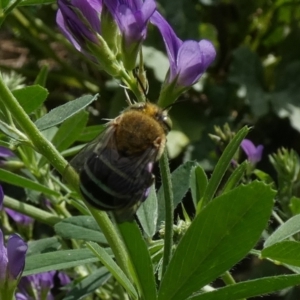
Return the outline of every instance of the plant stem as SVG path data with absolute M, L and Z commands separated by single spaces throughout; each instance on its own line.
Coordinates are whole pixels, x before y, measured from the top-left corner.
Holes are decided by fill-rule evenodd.
M 107 240 L 115 256 L 117 262 L 119 266 L 125 274 L 131 278 L 128 269 L 128 256 L 123 243 L 120 238 L 113 224 L 110 220 L 106 212 L 99 210 L 95 209 L 89 205 L 87 204 L 88 208 L 98 224 Z
M 173 225 L 174 219 L 173 212 L 174 214 L 173 194 L 171 178 L 168 159 L 167 154 L 166 148 L 159 162 L 161 175 L 162 185 L 164 190 L 165 210 L 165 229 L 164 250 L 163 261 L 162 272 L 162 276 L 164 274 L 171 259 L 172 250 L 173 242 Z
M 234 279 L 229 271 L 226 271 L 221 277 L 223 281 L 226 285 L 229 285 L 236 284 L 235 280 Z M 245 298 L 241 299 L 239 300 L 248 300 Z
M 38 221 L 42 223 L 47 224 L 51 226 L 55 226 L 54 225 L 62 220 L 61 218 L 45 211 L 28 204 L 24 203 L 12 198 L 5 196 L 4 199 L 4 206 L 8 208 L 9 208 L 33 218 Z
M 16 122 L 20 125 L 24 132 L 31 141 L 35 149 L 48 159 L 49 161 L 58 172 L 63 175 L 66 180 L 72 185 L 75 190 L 79 192 L 78 176 L 72 167 L 67 168 L 68 162 L 64 159 L 53 145 L 44 137 L 31 120 L 20 105 L 17 100 L 4 83 L 0 74 L 0 101 L 8 108 Z M 126 265 L 127 255 L 122 243 L 113 225 L 105 212 L 96 210 L 88 206 L 91 213 L 95 218 L 100 228 L 110 244 L 112 250 L 120 266 L 124 272 L 127 272 Z

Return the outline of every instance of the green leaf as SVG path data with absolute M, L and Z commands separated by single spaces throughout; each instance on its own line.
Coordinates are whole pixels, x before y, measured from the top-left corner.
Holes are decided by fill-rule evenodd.
M 143 202 L 137 212 L 137 216 L 146 236 L 150 238 L 155 234 L 156 230 L 156 224 L 157 220 L 158 208 L 157 198 L 154 185 L 152 185 L 150 189 L 150 193 L 146 200 Z
M 41 85 L 39 86 L 45 87 L 49 71 L 49 69 L 47 65 L 43 65 L 38 74 L 35 80 L 34 84 L 37 85 Z
M 295 266 L 300 267 L 300 243 L 295 241 L 282 241 L 284 242 L 277 243 L 271 246 L 266 248 L 261 251 L 261 256 L 264 258 L 270 258 L 279 262 Z
M 223 189 L 223 193 L 225 193 L 233 189 L 240 181 L 243 177 L 248 165 L 248 163 L 249 162 L 245 161 L 235 169 L 228 179 Z
M 137 299 L 138 297 L 137 292 L 132 284 L 128 278 L 116 263 L 106 251 L 97 244 L 92 242 L 88 243 L 87 244 L 90 249 L 98 258 L 101 262 L 111 273 L 114 277 L 124 288 L 133 298 Z
M 283 240 L 288 238 L 297 233 L 300 232 L 300 215 L 296 215 L 288 220 L 286 222 L 276 229 L 276 231 L 268 237 L 264 244 L 264 248 L 268 247 L 276 243 L 283 241 Z
M 107 281 L 111 276 L 111 275 L 105 267 L 100 267 L 100 268 L 96 270 L 91 274 L 87 276 L 73 287 L 71 289 L 63 299 L 64 300 L 72 300 L 83 299 L 87 296 L 93 293 L 100 287 L 106 283 Z
M 198 215 L 194 220 L 184 236 L 182 238 L 174 253 L 173 257 L 162 280 L 158 300 L 183 300 L 200 290 L 204 286 L 214 280 L 246 256 L 257 242 L 268 221 L 273 205 L 273 199 L 275 192 L 270 189 L 270 187 L 260 182 L 254 182 L 245 186 L 241 186 L 229 192 L 218 197 L 209 203 Z
M 15 174 L 10 172 L 3 169 L 0 169 L 0 177 L 2 182 L 10 183 L 10 184 L 21 187 L 26 188 L 44 193 L 46 195 L 51 196 L 60 197 L 60 193 L 54 190 L 40 184 L 36 182 L 30 180 L 26 178 Z
M 146 244 L 136 223 L 134 222 L 124 222 L 118 224 L 118 228 L 122 237 L 132 264 L 134 270 L 136 275 L 135 277 L 138 281 L 139 289 L 142 295 L 144 300 L 152 300 L 156 299 L 156 285 L 153 272 L 153 267 L 148 250 Z
M 95 125 L 93 126 L 89 126 L 84 128 L 81 132 L 77 139 L 77 141 L 82 142 L 89 142 L 93 140 L 98 136 L 102 133 L 101 132 L 105 130 L 106 126 L 104 125 Z
M 4 133 L 7 136 L 15 140 L 19 141 L 23 141 L 25 140 L 25 136 L 21 136 L 21 134 L 19 134 L 18 130 L 17 130 L 6 123 L 0 120 L 0 131 Z
M 171 175 L 172 185 L 173 189 L 174 209 L 180 203 L 187 192 L 189 188 L 190 182 L 190 176 L 192 167 L 196 164 L 192 161 L 188 161 L 178 167 Z M 158 215 L 157 226 L 158 228 L 163 220 L 164 222 L 165 216 L 165 207 L 164 192 L 162 187 L 161 186 L 157 193 L 158 203 L 159 203 L 158 208 Z
M 56 0 L 24 0 L 18 5 L 21 6 L 36 5 L 40 5 L 51 4 L 56 3 Z
M 7 6 L 9 4 L 10 0 L 0 0 L 0 10 L 4 10 Z
M 103 244 L 108 244 L 104 236 L 94 218 L 90 216 L 75 216 L 66 219 L 54 225 L 55 232 L 60 236 L 67 239 L 73 239 L 90 241 L 94 241 Z
M 255 169 L 253 172 L 257 177 L 258 178 L 263 181 L 267 184 L 274 184 L 274 181 L 270 175 L 258 169 Z
M 300 214 L 300 198 L 298 197 L 293 196 L 290 201 L 290 202 L 289 206 L 291 210 L 294 215 Z
M 31 255 L 33 255 L 41 253 L 54 252 L 52 251 L 58 250 L 61 245 L 57 237 L 53 237 L 49 238 L 46 238 L 40 239 L 36 241 L 29 241 L 28 244 L 28 251 L 27 249 L 26 257 L 28 257 Z
M 268 277 L 242 282 L 217 289 L 217 290 L 197 295 L 188 299 L 193 300 L 239 300 L 243 298 L 250 298 L 267 294 L 277 291 L 282 290 L 289 287 L 298 285 L 300 281 L 300 275 L 282 275 L 280 276 Z
M 65 121 L 59 128 L 57 132 L 52 141 L 52 142 L 60 152 L 66 149 L 70 146 L 75 142 L 88 121 L 88 113 L 83 110 L 76 114 Z
M 26 276 L 42 272 L 46 272 L 52 270 L 58 270 L 65 269 L 78 266 L 89 263 L 98 262 L 98 258 L 88 249 L 77 249 L 73 250 L 67 250 L 57 251 L 40 254 L 33 255 L 26 257 L 25 270 L 23 273 L 23 276 Z
M 196 165 L 196 166 L 192 168 L 191 173 L 190 185 L 193 202 L 195 206 L 196 208 L 197 206 L 198 201 L 199 202 L 203 195 L 208 183 L 208 179 L 206 174 L 202 167 L 200 165 Z
M 229 144 L 228 144 L 215 167 L 206 189 L 204 193 L 203 197 L 197 208 L 197 210 L 200 204 L 200 207 L 204 207 L 213 197 L 218 188 L 221 181 L 224 176 L 226 171 L 230 165 L 231 161 L 239 147 L 241 142 L 246 136 L 249 131 L 248 127 L 243 127 L 233 138 Z
M 38 85 L 34 85 L 32 86 L 27 86 L 23 88 L 15 90 L 12 92 L 13 94 L 28 115 L 40 107 L 46 99 L 48 95 L 48 93 L 47 89 L 43 88 L 44 87 Z
M 57 125 L 60 124 L 80 111 L 97 99 L 98 95 L 97 93 L 95 96 L 87 95 L 81 97 L 75 100 L 69 102 L 56 108 L 55 108 L 45 115 L 36 121 L 35 123 L 39 130 L 42 131 L 49 128 Z

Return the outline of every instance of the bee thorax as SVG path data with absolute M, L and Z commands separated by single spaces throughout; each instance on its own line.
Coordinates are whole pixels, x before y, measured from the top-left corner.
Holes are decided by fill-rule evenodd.
M 153 147 L 158 149 L 164 144 L 165 136 L 163 129 L 159 123 L 154 119 L 137 111 L 130 111 L 123 115 L 116 127 L 116 143 L 118 151 L 119 151 L 125 155 L 133 155 L 137 153 L 141 153 L 150 147 Z

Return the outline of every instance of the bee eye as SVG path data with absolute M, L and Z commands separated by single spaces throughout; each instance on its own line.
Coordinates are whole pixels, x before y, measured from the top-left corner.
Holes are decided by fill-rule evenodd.
M 171 118 L 167 115 L 165 115 L 162 120 L 166 127 L 168 131 L 171 131 L 172 127 L 172 122 Z

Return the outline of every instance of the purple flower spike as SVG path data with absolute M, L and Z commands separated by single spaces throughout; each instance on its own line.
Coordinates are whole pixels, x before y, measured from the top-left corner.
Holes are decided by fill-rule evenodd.
M 1 184 L 0 187 L 0 210 L 2 210 L 3 202 L 4 198 L 4 194 Z
M 258 145 L 256 148 L 255 145 L 250 140 L 246 139 L 244 139 L 241 144 L 241 147 L 247 156 L 250 163 L 254 165 L 260 161 L 262 157 L 263 149 L 264 149 L 263 145 Z
M 102 10 L 102 0 L 58 0 L 58 5 L 59 9 L 57 13 L 56 21 L 61 30 L 68 40 L 74 45 L 77 50 L 87 54 L 85 51 L 85 46 L 86 40 L 96 44 L 98 43 L 97 34 L 100 34 L 100 17 Z
M 146 37 L 148 21 L 153 14 L 156 8 L 155 0 L 146 0 L 144 3 L 143 0 L 104 0 L 105 5 L 107 6 L 110 12 L 115 19 L 125 39 L 126 46 L 129 46 L 133 43 L 139 42 L 143 41 Z
M 27 226 L 33 223 L 34 221 L 34 219 L 23 214 L 15 211 L 11 209 L 7 208 L 5 208 L 6 213 L 18 224 Z
M 4 245 L 3 233 L 0 229 L 0 296 L 1 294 L 2 286 L 9 287 L 14 290 L 18 280 L 20 276 L 23 271 L 25 264 L 25 257 L 27 250 L 27 245 L 19 236 L 15 234 L 9 237 L 7 244 L 7 249 Z
M 198 42 L 191 40 L 183 41 L 178 38 L 173 30 L 166 20 L 156 11 L 152 16 L 150 22 L 157 26 L 164 40 L 169 58 L 170 66 L 170 71 L 166 80 L 168 84 L 175 82 L 178 86 L 185 87 L 191 86 L 197 82 L 201 76 L 212 62 L 215 59 L 216 53 L 215 49 L 211 42 L 204 40 Z
M 22 273 L 25 265 L 25 255 L 27 251 L 28 247 L 27 244 L 17 235 L 15 234 L 11 236 L 10 237 L 7 244 L 7 246 L 8 266 L 9 272 L 13 277 L 15 280 Z
M 22 277 L 18 286 L 18 292 L 16 295 L 17 300 L 30 299 L 32 298 L 28 295 L 31 295 L 33 290 L 35 291 L 38 296 L 38 299 L 42 298 L 49 300 L 54 300 L 54 297 L 51 292 L 51 289 L 55 287 L 55 283 L 57 283 L 57 279 L 59 279 L 60 286 L 64 286 L 70 283 L 70 278 L 65 273 L 54 271 L 50 271 L 46 272 L 28 276 L 26 277 Z M 47 296 L 47 298 L 44 297 Z

